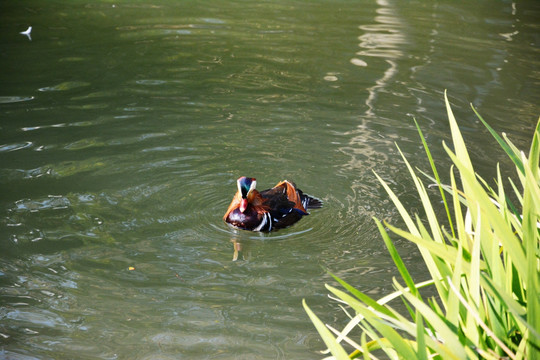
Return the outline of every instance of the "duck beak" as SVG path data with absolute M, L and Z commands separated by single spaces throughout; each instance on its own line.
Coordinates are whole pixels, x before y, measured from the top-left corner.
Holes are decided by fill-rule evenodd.
M 248 204 L 248 200 L 246 199 L 242 199 L 240 204 L 240 208 L 239 208 L 242 213 L 247 209 Z

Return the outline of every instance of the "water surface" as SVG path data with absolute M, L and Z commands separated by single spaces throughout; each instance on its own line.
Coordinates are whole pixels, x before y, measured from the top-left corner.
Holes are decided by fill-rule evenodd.
M 413 213 L 420 206 L 395 146 L 396 142 L 414 166 L 428 170 L 412 118 L 417 119 L 443 172 L 449 164 L 440 142 L 450 140 L 442 93 L 447 90 L 479 174 L 492 180 L 496 161 L 511 171 L 508 161 L 469 108 L 471 102 L 498 132 L 505 132 L 520 148 L 527 149 L 538 116 L 539 82 L 540 9 L 536 1 L 471 2 L 315 1 L 217 2 L 38 1 L 2 2 L 0 77 L 0 355 L 14 359 L 85 358 L 122 359 L 313 359 L 324 346 L 300 305 L 303 298 L 326 323 L 340 327 L 346 316 L 328 296 L 323 284 L 332 283 L 327 268 L 376 298 L 391 291 L 391 278 L 397 275 L 371 217 L 399 223 L 398 215 L 372 172 L 386 179 Z M 302 190 L 323 200 L 326 205 L 290 228 L 267 234 L 232 231 L 221 219 L 236 189 L 235 180 L 242 175 L 256 177 L 262 190 L 285 178 L 296 182 Z M 418 282 L 426 276 L 413 246 L 397 238 L 397 246 Z M 18 33 L 32 25 L 31 39 Z M 235 248 L 240 250 L 237 261 L 232 261 Z

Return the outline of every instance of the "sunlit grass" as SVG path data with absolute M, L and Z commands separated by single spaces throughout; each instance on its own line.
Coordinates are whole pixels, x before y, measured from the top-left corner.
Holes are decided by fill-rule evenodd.
M 378 300 L 373 299 L 334 276 L 346 291 L 326 285 L 351 320 L 340 331 L 323 324 L 304 301 L 304 307 L 334 359 L 358 358 L 375 359 L 380 356 L 396 359 L 540 359 L 540 168 L 540 119 L 536 127 L 529 153 L 520 152 L 505 135 L 501 137 L 473 110 L 515 164 L 517 183 L 503 177 L 497 164 L 495 187 L 491 186 L 476 174 L 463 139 L 445 93 L 445 101 L 452 137 L 453 151 L 443 142 L 443 147 L 454 164 L 449 170 L 450 184 L 442 184 L 435 164 L 418 124 L 418 129 L 433 175 L 422 174 L 428 181 L 436 184 L 441 191 L 435 202 L 443 201 L 445 212 L 442 219 L 438 217 L 426 187 L 402 153 L 403 159 L 416 187 L 425 215 L 409 215 L 407 209 L 384 180 L 375 174 L 398 210 L 408 229 L 404 230 L 374 219 L 401 277 L 393 280 L 395 292 Z M 415 283 L 390 238 L 387 230 L 416 244 L 429 272 L 430 280 L 420 283 Z M 435 287 L 437 298 L 424 298 L 419 291 L 426 286 Z M 396 311 L 389 303 L 398 298 L 405 304 L 406 314 Z

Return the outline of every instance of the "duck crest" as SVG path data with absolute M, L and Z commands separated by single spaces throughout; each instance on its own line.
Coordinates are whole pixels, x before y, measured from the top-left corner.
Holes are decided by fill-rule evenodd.
M 236 228 L 255 231 L 269 231 L 289 226 L 298 221 L 302 216 L 310 214 L 306 210 L 322 207 L 322 201 L 303 193 L 295 184 L 286 180 L 280 182 L 272 188 L 260 192 L 255 189 L 256 185 L 256 179 L 243 176 L 237 180 L 238 190 L 230 204 L 223 218 L 225 222 Z

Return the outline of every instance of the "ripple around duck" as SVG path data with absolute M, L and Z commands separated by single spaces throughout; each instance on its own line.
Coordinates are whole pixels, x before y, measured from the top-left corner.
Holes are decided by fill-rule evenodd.
M 228 206 L 228 200 L 224 200 L 220 198 L 218 193 L 214 192 L 204 192 L 200 194 L 193 194 L 187 198 L 183 205 L 190 209 L 197 209 L 197 206 L 193 207 L 195 203 L 199 203 L 199 209 L 187 214 L 188 219 L 193 219 L 196 221 L 193 225 L 195 231 L 214 241 L 223 237 L 228 232 L 227 227 L 223 221 L 222 218 Z M 200 204 L 208 204 L 210 205 L 201 207 Z

